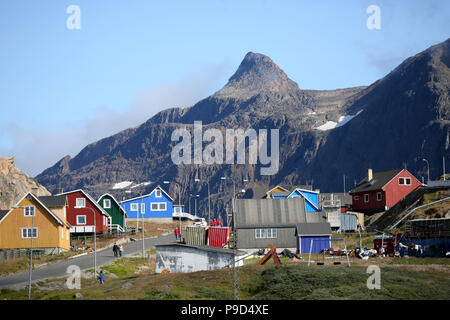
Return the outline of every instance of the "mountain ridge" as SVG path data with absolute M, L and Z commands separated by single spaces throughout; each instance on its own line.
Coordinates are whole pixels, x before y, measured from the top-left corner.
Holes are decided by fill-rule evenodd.
M 197 192 L 205 195 L 205 187 L 194 183 L 196 177 L 207 179 L 213 186 L 213 197 L 216 201 L 215 210 L 222 213 L 225 209 L 230 190 L 220 180 L 221 176 L 232 176 L 237 180 L 250 179 L 254 185 L 265 184 L 287 183 L 291 185 L 313 183 L 323 191 L 341 191 L 343 174 L 351 183 L 363 176 L 366 168 L 371 167 L 375 170 L 390 169 L 401 166 L 405 160 L 415 174 L 423 174 L 423 165 L 416 158 L 418 154 L 436 162 L 438 157 L 448 153 L 449 127 L 448 121 L 449 113 L 448 93 L 450 76 L 448 66 L 450 39 L 407 59 L 391 72 L 369 86 L 329 90 L 301 90 L 269 57 L 251 52 L 247 54 L 237 70 L 221 90 L 189 107 L 163 110 L 136 128 L 126 130 L 87 146 L 73 159 L 66 157 L 36 177 L 43 184 L 53 191 L 58 187 L 69 188 L 85 188 L 96 195 L 109 190 L 112 183 L 124 181 L 151 181 L 174 180 L 183 185 L 182 193 Z M 175 166 L 170 159 L 170 149 L 174 144 L 170 139 L 172 131 L 177 128 L 192 129 L 193 121 L 201 121 L 206 128 L 278 128 L 280 132 L 280 172 L 271 178 L 258 175 L 260 165 L 187 165 Z M 354 114 L 361 113 L 344 125 L 328 131 L 321 131 L 316 128 L 328 121 L 338 122 L 341 117 Z M 170 185 L 171 191 L 177 191 L 175 185 Z

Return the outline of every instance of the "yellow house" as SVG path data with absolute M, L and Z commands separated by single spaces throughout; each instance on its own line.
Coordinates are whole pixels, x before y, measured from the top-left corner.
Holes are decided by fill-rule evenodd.
M 272 198 L 272 193 L 284 193 L 289 194 L 290 192 L 291 191 L 286 188 L 282 186 L 278 185 L 274 187 L 266 192 L 266 198 Z
M 66 202 L 65 198 L 50 197 L 38 197 L 29 191 L 9 212 L 0 213 L 0 249 L 30 249 L 31 237 L 33 238 L 33 249 L 41 249 L 48 253 L 58 253 L 62 251 L 70 250 L 70 226 L 67 222 L 66 217 Z

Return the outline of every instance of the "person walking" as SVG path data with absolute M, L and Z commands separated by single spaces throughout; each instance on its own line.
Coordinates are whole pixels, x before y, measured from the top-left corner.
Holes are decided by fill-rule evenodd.
M 178 239 L 178 228 L 175 228 L 174 230 L 174 234 L 177 241 Z
M 119 256 L 122 257 L 123 251 L 123 246 L 121 243 L 119 246 Z
M 117 257 L 118 255 L 118 247 L 116 243 L 114 243 L 113 248 L 114 257 Z
M 101 269 L 98 279 L 101 285 L 102 284 L 103 284 L 105 280 L 105 277 L 102 270 Z

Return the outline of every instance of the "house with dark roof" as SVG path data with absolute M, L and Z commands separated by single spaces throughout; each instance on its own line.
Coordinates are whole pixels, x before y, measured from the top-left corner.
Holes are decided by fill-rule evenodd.
M 120 202 L 121 206 L 128 215 L 128 221 L 133 221 L 143 219 L 151 221 L 170 222 L 172 221 L 174 212 L 174 205 L 173 207 L 174 199 L 158 184 L 150 193 L 129 199 L 126 199 Z
M 108 233 L 111 217 L 88 193 L 81 189 L 75 190 L 59 194 L 58 195 L 66 196 L 67 200 L 67 221 L 71 224 L 70 234 L 101 233 Z
M 127 214 L 120 204 L 113 195 L 108 193 L 101 195 L 97 202 L 111 217 L 111 222 L 109 228 L 111 232 L 125 232 L 126 228 L 126 222 Z
M 357 212 L 372 213 L 384 211 L 392 207 L 410 193 L 418 188 L 423 187 L 422 183 L 409 172 L 405 169 L 401 169 L 381 172 L 375 172 L 371 169 L 368 169 L 366 177 L 353 189 L 349 193 L 352 197 L 352 210 Z
M 299 223 L 327 223 L 326 218 L 322 213 L 318 212 L 307 213 L 305 207 L 305 199 L 279 198 L 281 199 L 240 199 L 236 200 L 235 225 L 237 236 L 237 249 L 255 249 L 266 248 L 270 244 L 280 248 L 289 248 L 295 250 L 299 248 L 298 242 L 300 238 L 296 236 L 296 225 Z
M 0 211 L 0 249 L 29 249 L 31 239 L 33 239 L 33 248 L 44 252 L 59 253 L 70 249 L 70 225 L 64 217 L 62 213 L 56 213 L 59 209 L 64 210 L 65 206 L 65 197 L 60 197 L 56 198 L 50 197 L 38 197 L 31 192 L 27 192 L 10 210 L 4 210 Z

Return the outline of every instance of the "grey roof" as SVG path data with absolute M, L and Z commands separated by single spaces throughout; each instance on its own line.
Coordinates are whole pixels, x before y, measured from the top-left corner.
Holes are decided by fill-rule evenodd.
M 155 246 L 156 248 L 161 247 L 173 247 L 188 248 L 192 248 L 197 249 L 203 251 L 216 252 L 218 253 L 233 254 L 233 250 L 209 246 L 202 246 L 190 245 L 178 243 L 171 243 L 167 244 L 156 244 Z M 246 252 L 241 250 L 236 250 L 236 254 L 239 255 L 237 256 L 246 254 Z
M 286 197 L 290 195 L 292 193 L 290 192 L 274 192 L 273 191 L 272 196 L 282 196 Z
M 403 170 L 401 169 L 396 169 L 398 170 L 393 170 L 381 172 L 374 172 L 373 175 L 373 179 L 369 181 L 368 180 L 366 176 L 355 188 L 350 191 L 350 193 L 364 192 L 365 191 L 379 190 Z
M 329 223 L 327 222 L 320 222 L 318 223 L 300 223 L 296 224 L 296 231 L 297 235 L 303 236 L 312 235 L 331 235 L 331 227 Z
M 259 186 L 255 187 L 246 189 L 246 191 L 243 197 L 243 198 L 248 199 L 261 199 L 266 196 L 266 192 L 268 191 L 267 187 L 262 187 Z
M 295 226 L 295 224 L 303 222 L 320 222 L 325 220 L 322 214 L 314 213 L 306 213 L 304 199 L 300 198 L 290 199 L 285 198 L 281 199 L 236 199 L 236 228 L 249 228 L 261 226 Z
M 319 198 L 320 202 L 324 201 L 325 200 L 331 200 L 331 195 L 333 194 L 333 199 L 336 200 L 340 200 L 342 206 L 343 205 L 351 205 L 352 203 L 352 196 L 347 193 L 322 193 L 323 194 L 319 194 Z
M 297 188 L 305 190 L 313 190 L 312 185 L 306 185 L 294 186 L 290 185 L 278 184 L 279 185 L 274 185 L 269 187 L 267 186 L 257 186 L 252 188 L 246 189 L 246 192 L 243 198 L 246 199 L 261 199 L 266 198 L 266 196 L 267 192 L 274 188 L 278 186 L 288 190 L 287 192 L 280 192 L 280 194 L 288 196 L 291 192 Z M 278 192 L 276 192 L 272 194 L 278 194 Z
M 66 196 L 64 195 L 58 195 L 54 196 L 42 196 L 37 198 L 48 208 L 58 207 L 62 207 L 66 205 Z
M 2 220 L 5 215 L 10 211 L 8 210 L 0 210 L 0 220 Z
M 437 180 L 435 181 L 428 181 L 426 185 L 427 187 L 436 188 L 441 187 L 446 188 L 450 187 L 450 180 Z

